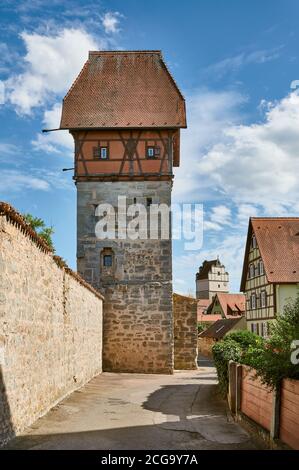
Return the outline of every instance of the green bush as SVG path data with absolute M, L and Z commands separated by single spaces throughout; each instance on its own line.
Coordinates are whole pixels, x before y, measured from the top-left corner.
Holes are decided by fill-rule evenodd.
M 284 309 L 283 314 L 278 315 L 276 320 L 273 321 L 270 326 L 270 337 L 265 342 L 264 347 L 251 346 L 242 361 L 255 369 L 262 382 L 273 388 L 279 385 L 283 378 L 288 378 L 299 379 L 299 364 L 292 363 L 291 356 L 293 352 L 292 343 L 295 340 L 299 340 L 299 293 L 296 299 L 288 303 Z
M 215 344 L 212 349 L 215 365 L 217 371 L 219 383 L 219 387 L 222 394 L 226 396 L 228 389 L 228 364 L 230 360 L 236 361 L 249 366 L 256 370 L 256 376 L 260 378 L 262 382 L 272 388 L 276 388 L 284 378 L 288 378 L 299 379 L 299 364 L 291 360 L 292 354 L 296 356 L 294 353 L 293 342 L 299 339 L 299 291 L 296 299 L 290 302 L 286 305 L 282 314 L 278 315 L 276 319 L 270 323 L 270 335 L 268 339 L 264 340 L 260 337 L 248 331 L 236 331 L 229 334 L 221 341 Z
M 206 329 L 207 329 L 207 325 L 201 322 L 198 322 L 197 325 L 198 334 L 202 332 Z
M 54 230 L 53 227 L 46 227 L 45 223 L 41 218 L 35 217 L 28 213 L 27 214 L 23 214 L 23 216 L 28 225 L 35 231 L 37 235 L 44 239 L 50 248 L 54 249 L 53 244 L 52 235 L 54 234 Z
M 218 376 L 219 388 L 221 395 L 226 396 L 228 389 L 228 364 L 230 360 L 239 361 L 241 357 L 242 351 L 240 345 L 236 341 L 230 340 L 220 341 L 215 344 L 212 349 L 213 357 Z
M 259 336 L 253 333 L 248 330 L 238 330 L 230 333 L 224 338 L 224 341 L 231 340 L 233 340 L 240 344 L 241 348 L 245 351 L 249 346 L 257 346 L 263 343 L 263 339 Z
M 228 389 L 228 384 L 229 380 L 228 375 L 228 365 L 230 360 L 242 363 L 243 359 L 250 347 L 262 347 L 263 339 L 247 330 L 239 330 L 241 331 L 236 331 L 229 334 L 222 340 L 215 344 L 212 349 L 213 357 L 218 377 L 220 393 L 224 396 L 226 396 Z

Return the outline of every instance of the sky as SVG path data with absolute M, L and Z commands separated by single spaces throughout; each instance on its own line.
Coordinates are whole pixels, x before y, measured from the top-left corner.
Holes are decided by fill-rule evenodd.
M 57 252 L 76 270 L 76 191 L 71 172 L 62 172 L 62 168 L 73 166 L 73 141 L 67 132 L 41 133 L 42 128 L 58 128 L 62 99 L 87 58 L 89 50 L 123 50 L 160 49 L 169 68 L 186 99 L 188 128 L 181 131 L 181 166 L 175 172 L 173 202 L 202 204 L 204 212 L 203 244 L 199 250 L 186 251 L 183 241 L 173 241 L 173 269 L 174 291 L 184 294 L 195 292 L 195 274 L 203 260 L 219 256 L 230 274 L 231 292 L 238 292 L 249 216 L 298 216 L 299 212 L 299 67 L 299 2 L 295 0 L 247 0 L 188 0 L 184 2 L 173 0 L 134 1 L 28 0 L 20 1 L 2 0 L 0 10 L 0 200 L 8 202 L 22 213 L 31 212 L 55 228 L 54 241 Z

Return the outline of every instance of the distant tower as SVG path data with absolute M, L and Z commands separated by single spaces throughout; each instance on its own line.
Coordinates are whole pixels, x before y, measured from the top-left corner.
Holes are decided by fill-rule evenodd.
M 212 300 L 213 296 L 217 293 L 229 293 L 229 275 L 227 271 L 226 273 L 225 267 L 220 261 L 218 257 L 216 260 L 209 261 L 205 260 L 199 270 L 196 274 L 196 299 L 207 299 Z
M 103 361 L 104 370 L 129 372 L 168 373 L 173 372 L 172 256 L 171 236 L 167 239 L 121 239 L 117 236 L 121 227 L 117 227 L 115 239 L 98 239 L 95 235 L 95 225 L 99 220 L 94 211 L 99 204 L 108 203 L 118 210 L 118 196 L 127 196 L 127 205 L 142 203 L 149 209 L 152 204 L 164 203 L 170 206 L 173 175 L 173 166 L 179 166 L 180 146 L 180 128 L 186 128 L 185 101 L 164 62 L 160 51 L 101 51 L 89 53 L 89 58 L 64 99 L 60 129 L 69 129 L 75 141 L 75 168 L 74 177 L 77 188 L 77 265 L 79 273 L 105 296 L 104 308 Z

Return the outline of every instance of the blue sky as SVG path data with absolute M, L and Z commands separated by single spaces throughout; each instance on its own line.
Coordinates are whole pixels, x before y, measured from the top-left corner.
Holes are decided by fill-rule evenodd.
M 31 212 L 55 227 L 54 242 L 58 253 L 75 269 L 76 237 L 76 194 L 70 171 L 62 174 L 62 167 L 72 167 L 72 141 L 66 133 L 41 134 L 42 127 L 58 127 L 61 100 L 86 59 L 89 49 L 161 49 L 167 63 L 186 99 L 189 129 L 182 131 L 181 167 L 176 172 L 173 195 L 175 202 L 201 203 L 204 208 L 204 240 L 202 249 L 186 252 L 182 242 L 174 241 L 174 288 L 183 294 L 194 290 L 194 274 L 203 260 L 219 255 L 231 275 L 231 291 L 238 291 L 249 215 L 272 216 L 298 215 L 299 207 L 297 176 L 299 172 L 299 98 L 297 89 L 291 89 L 291 81 L 298 79 L 299 3 L 295 0 L 271 0 L 241 2 L 236 0 L 140 1 L 131 0 L 121 1 L 1 0 L 0 56 L 1 92 L 0 161 L 0 199 L 10 202 L 21 212 Z

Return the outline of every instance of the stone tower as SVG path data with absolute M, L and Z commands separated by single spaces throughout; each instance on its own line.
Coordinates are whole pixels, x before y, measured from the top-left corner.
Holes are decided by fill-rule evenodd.
M 75 141 L 75 162 L 74 177 L 77 189 L 77 270 L 85 279 L 104 294 L 103 363 L 105 371 L 160 373 L 171 373 L 173 369 L 172 257 L 171 235 L 165 239 L 160 230 L 157 239 L 148 239 L 148 229 L 146 235 L 133 239 L 126 234 L 126 226 L 131 219 L 126 212 L 129 205 L 142 204 L 146 209 L 146 219 L 152 206 L 163 203 L 170 207 L 173 175 L 173 166 L 179 166 L 180 128 L 186 128 L 185 101 L 164 62 L 160 51 L 101 51 L 90 52 L 88 60 L 64 99 L 60 129 L 69 129 Z M 108 204 L 108 220 L 116 220 L 115 233 L 111 232 L 107 239 L 97 238 L 94 228 L 101 219 L 97 208 L 103 204 Z
M 196 274 L 196 299 L 207 299 L 212 300 L 216 293 L 229 293 L 229 275 L 226 271 L 225 267 L 220 261 L 218 257 L 217 259 L 209 261 L 205 260 L 199 270 Z

